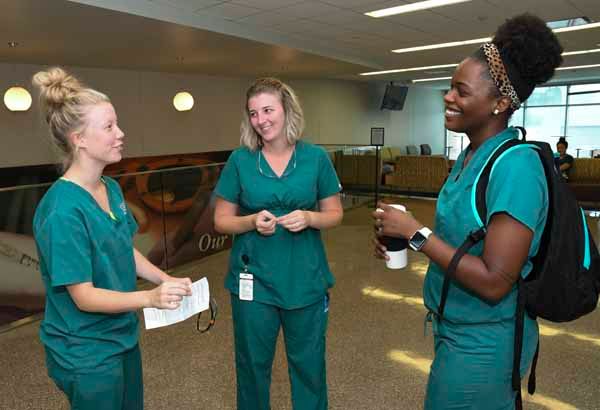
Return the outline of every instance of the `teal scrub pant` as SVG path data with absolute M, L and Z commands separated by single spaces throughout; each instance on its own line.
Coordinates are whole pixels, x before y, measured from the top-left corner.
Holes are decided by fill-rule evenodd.
M 424 406 L 425 410 L 513 410 L 515 406 L 515 393 L 512 388 L 511 380 L 512 376 L 514 341 L 514 321 L 510 320 L 501 322 L 478 324 L 453 324 L 447 321 L 440 321 L 434 315 L 433 322 L 435 357 L 431 367 Z M 520 375 L 524 376 L 532 361 L 537 344 L 538 336 L 538 323 L 526 316 L 524 328 L 524 334 Z
M 49 374 L 56 384 L 68 397 L 72 410 L 142 410 L 144 406 L 141 356 L 139 346 L 121 355 L 113 362 L 101 368 L 82 371 L 68 371 L 57 364 L 47 352 L 46 359 Z
M 329 295 L 325 295 L 323 300 L 303 308 L 288 310 L 271 305 L 240 300 L 237 294 L 231 294 L 231 299 L 235 342 L 237 389 L 237 410 L 270 410 L 270 388 L 272 367 L 280 326 L 283 330 L 291 388 L 293 410 L 323 410 L 328 408 L 326 374 L 326 362 L 325 358 Z

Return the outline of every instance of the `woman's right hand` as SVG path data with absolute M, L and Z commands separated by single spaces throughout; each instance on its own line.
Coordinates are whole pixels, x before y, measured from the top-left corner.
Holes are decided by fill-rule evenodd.
M 277 222 L 277 218 L 272 214 L 266 210 L 263 210 L 255 215 L 254 223 L 257 231 L 261 234 L 267 236 L 273 235 L 275 231 Z
M 178 308 L 184 296 L 188 296 L 191 295 L 191 291 L 190 286 L 183 282 L 173 282 L 167 281 L 158 286 L 154 289 L 150 291 L 150 306 L 161 309 L 168 309 L 172 310 Z

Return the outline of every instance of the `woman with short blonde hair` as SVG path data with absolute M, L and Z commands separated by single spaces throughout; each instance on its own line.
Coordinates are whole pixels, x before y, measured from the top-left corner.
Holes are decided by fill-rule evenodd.
M 260 78 L 247 90 L 246 97 L 246 101 L 257 95 L 264 93 L 274 94 L 281 100 L 285 113 L 284 135 L 289 145 L 294 145 L 297 140 L 301 138 L 303 133 L 305 124 L 304 119 L 304 114 L 298 98 L 293 90 L 286 84 L 275 78 Z M 242 120 L 240 128 L 241 134 L 240 144 L 254 151 L 263 145 L 262 138 L 255 130 L 251 123 L 247 106 L 242 109 Z

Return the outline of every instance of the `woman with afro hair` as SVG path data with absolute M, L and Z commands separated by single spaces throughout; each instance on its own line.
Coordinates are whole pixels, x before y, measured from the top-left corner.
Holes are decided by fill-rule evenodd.
M 409 239 L 413 249 L 423 252 L 431 260 L 424 283 L 424 302 L 428 310 L 427 320 L 432 321 L 435 355 L 430 371 L 424 409 L 509 409 L 515 407 L 516 394 L 511 384 L 517 288 L 518 277 L 526 278 L 532 267 L 530 258 L 536 254 L 548 213 L 548 189 L 542 165 L 537 153 L 531 149 L 514 150 L 497 161 L 487 189 L 486 237 L 460 259 L 449 286 L 443 317 L 438 313 L 445 274 L 456 251 L 470 233 L 479 227 L 471 207 L 471 187 L 494 150 L 508 140 L 520 137 L 518 130 L 508 126 L 509 118 L 531 94 L 536 86 L 549 80 L 562 62 L 562 48 L 555 36 L 542 20 L 528 13 L 508 20 L 498 28 L 491 42 L 484 44 L 472 55 L 460 63 L 451 79 L 451 87 L 445 96 L 445 127 L 452 131 L 466 133 L 471 143 L 459 156 L 438 197 L 434 233 L 409 214 L 379 203 L 384 212 L 373 213 L 377 234 Z M 520 365 L 520 377 L 526 373 L 532 362 L 539 336 L 537 320 L 525 315 L 523 343 Z M 375 237 L 375 255 L 385 259 L 385 248 Z

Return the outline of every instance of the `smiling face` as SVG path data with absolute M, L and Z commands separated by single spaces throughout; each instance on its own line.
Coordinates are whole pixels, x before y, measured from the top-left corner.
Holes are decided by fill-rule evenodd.
M 255 131 L 261 138 L 263 144 L 268 144 L 281 138 L 285 138 L 283 130 L 284 130 L 286 117 L 284 109 L 280 97 L 273 93 L 260 93 L 250 98 L 247 105 L 249 118 L 252 126 Z
M 560 142 L 556 144 L 557 150 L 561 157 L 565 155 L 567 150 L 567 147 L 564 143 Z
M 451 82 L 451 88 L 444 97 L 445 111 L 445 127 L 452 131 L 465 133 L 470 136 L 477 136 L 489 128 L 490 123 L 494 117 L 493 111 L 498 107 L 500 97 L 494 95 L 492 81 L 486 73 L 487 67 L 484 62 L 471 58 L 467 58 L 456 69 Z
M 120 161 L 122 157 L 124 134 L 117 124 L 117 115 L 111 103 L 103 102 L 90 107 L 85 115 L 85 126 L 76 142 L 80 151 L 79 155 L 85 155 L 90 159 L 103 165 L 106 165 Z

